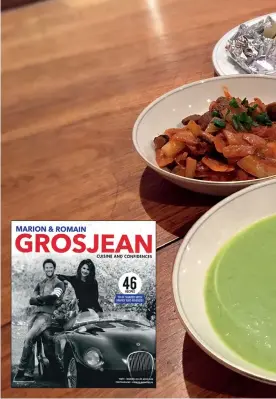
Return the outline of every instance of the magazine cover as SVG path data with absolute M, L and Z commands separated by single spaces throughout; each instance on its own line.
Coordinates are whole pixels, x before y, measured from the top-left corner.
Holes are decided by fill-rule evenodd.
M 156 224 L 151 221 L 78 221 L 71 222 L 55 221 L 25 222 L 12 222 L 12 336 L 11 383 L 12 387 L 41 387 L 45 388 L 62 387 L 156 387 Z

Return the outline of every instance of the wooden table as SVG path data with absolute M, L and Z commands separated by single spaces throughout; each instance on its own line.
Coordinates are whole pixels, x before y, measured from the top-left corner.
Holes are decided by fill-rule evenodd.
M 276 389 L 246 379 L 222 367 L 203 353 L 186 334 L 175 311 L 171 289 L 171 277 L 173 262 L 182 238 L 197 218 L 219 200 L 191 193 L 170 184 L 148 169 L 133 149 L 131 133 L 135 119 L 147 104 L 163 93 L 185 83 L 214 75 L 211 60 L 211 52 L 217 40 L 229 29 L 245 20 L 274 11 L 275 0 L 241 2 L 237 0 L 216 2 L 180 0 L 51 0 L 4 12 L 2 22 L 3 54 L 2 71 L 3 75 L 2 172 L 3 202 L 2 247 L 2 397 L 218 397 L 276 397 Z M 158 260 L 157 265 L 158 337 L 157 388 L 149 390 L 129 389 L 81 389 L 75 390 L 53 389 L 10 389 L 10 222 L 12 220 L 87 220 L 91 219 L 118 220 L 157 220 Z

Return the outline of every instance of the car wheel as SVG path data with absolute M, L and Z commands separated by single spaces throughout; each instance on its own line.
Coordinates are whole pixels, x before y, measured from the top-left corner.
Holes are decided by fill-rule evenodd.
M 79 385 L 79 368 L 74 356 L 72 352 L 67 352 L 65 360 L 65 369 L 64 367 L 65 379 L 66 387 L 71 388 L 77 388 Z

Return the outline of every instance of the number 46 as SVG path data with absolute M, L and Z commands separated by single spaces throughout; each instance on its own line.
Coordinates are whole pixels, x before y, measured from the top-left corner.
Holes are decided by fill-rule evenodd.
M 136 277 L 130 277 L 132 278 L 126 277 L 123 283 L 123 287 L 127 288 L 125 289 L 130 289 L 135 290 L 137 286 Z M 130 283 L 129 281 L 130 279 Z

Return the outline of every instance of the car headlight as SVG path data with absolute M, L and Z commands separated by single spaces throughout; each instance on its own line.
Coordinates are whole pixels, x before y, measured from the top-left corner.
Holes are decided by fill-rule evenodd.
M 99 368 L 103 365 L 104 362 L 103 361 L 102 356 L 99 350 L 95 349 L 91 349 L 85 353 L 84 356 L 84 360 L 90 367 L 98 369 Z

